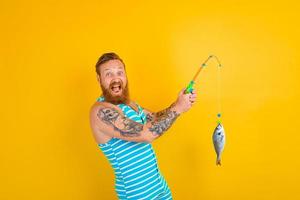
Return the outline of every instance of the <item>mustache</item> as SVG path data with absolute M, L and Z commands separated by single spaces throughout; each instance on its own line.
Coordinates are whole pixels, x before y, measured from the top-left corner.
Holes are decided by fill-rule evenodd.
M 130 101 L 130 97 L 128 87 L 128 82 L 127 80 L 125 87 L 121 80 L 114 80 L 109 84 L 108 88 L 105 88 L 101 83 L 100 85 L 102 90 L 102 94 L 104 97 L 106 102 L 108 102 L 116 105 L 121 103 L 128 104 Z M 112 96 L 110 89 L 116 85 L 120 85 L 120 86 L 122 89 L 123 90 L 121 96 Z
M 110 88 L 116 85 L 120 85 L 122 89 L 123 87 L 123 82 L 120 80 L 114 80 L 109 84 L 109 88 Z

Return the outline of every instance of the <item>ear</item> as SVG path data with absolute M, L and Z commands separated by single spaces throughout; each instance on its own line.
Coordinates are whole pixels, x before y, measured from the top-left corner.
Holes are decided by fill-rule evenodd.
M 96 74 L 97 81 L 100 83 L 100 78 L 99 74 Z

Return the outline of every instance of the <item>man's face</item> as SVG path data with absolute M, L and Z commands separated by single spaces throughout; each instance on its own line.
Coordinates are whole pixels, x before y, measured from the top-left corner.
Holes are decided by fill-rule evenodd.
M 103 93 L 103 95 L 106 101 L 114 104 L 127 103 L 128 103 L 129 100 L 128 87 L 126 74 L 123 63 L 119 60 L 115 59 L 111 60 L 104 63 L 100 66 L 100 71 L 101 77 L 97 76 L 99 82 L 101 86 Z

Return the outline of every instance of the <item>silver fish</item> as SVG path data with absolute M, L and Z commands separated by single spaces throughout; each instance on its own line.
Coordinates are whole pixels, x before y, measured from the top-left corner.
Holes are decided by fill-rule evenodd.
M 216 165 L 221 165 L 221 155 L 224 149 L 225 143 L 225 132 L 223 127 L 220 122 L 217 127 L 215 129 L 213 133 L 213 137 L 212 137 L 215 150 L 215 151 L 217 155 Z

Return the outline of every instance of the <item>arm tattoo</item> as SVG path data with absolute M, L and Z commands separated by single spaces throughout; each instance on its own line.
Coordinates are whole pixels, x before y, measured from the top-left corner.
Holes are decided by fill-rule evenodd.
M 153 113 L 148 113 L 146 116 L 146 120 L 149 121 L 153 121 L 154 115 L 153 117 Z
M 174 106 L 174 103 L 172 104 L 167 108 L 161 111 L 154 113 L 148 113 L 146 116 L 147 121 L 153 121 L 158 118 L 165 115 L 167 111 L 169 111 L 171 108 L 172 107 Z
M 122 135 L 128 137 L 140 136 L 143 129 L 143 125 L 127 118 L 121 115 L 120 114 L 118 111 L 112 108 L 100 108 L 98 111 L 97 115 L 100 120 L 107 124 L 111 126 Z
M 171 106 L 164 110 L 153 114 L 149 114 L 147 115 L 147 119 L 149 118 L 152 126 L 149 129 L 152 133 L 160 136 L 161 135 L 167 130 L 168 130 L 179 115 L 180 114 L 175 111 L 171 111 L 172 104 Z M 154 114 L 154 118 L 153 116 Z

